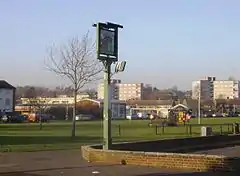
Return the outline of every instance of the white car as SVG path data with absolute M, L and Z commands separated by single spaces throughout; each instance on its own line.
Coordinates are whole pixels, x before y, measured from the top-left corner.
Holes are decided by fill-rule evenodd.
M 3 123 L 4 122 L 8 121 L 8 118 L 5 114 L 2 118 Z
M 78 114 L 80 115 L 76 115 L 75 118 L 76 121 L 85 120 L 89 120 L 93 119 L 93 116 L 89 114 Z

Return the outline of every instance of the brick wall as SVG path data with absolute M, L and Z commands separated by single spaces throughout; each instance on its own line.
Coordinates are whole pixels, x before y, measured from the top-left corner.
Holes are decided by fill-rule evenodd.
M 167 151 L 167 148 L 171 148 L 173 152 L 179 151 L 190 146 L 195 149 L 201 145 L 205 147 L 211 146 L 213 147 L 219 145 L 226 145 L 227 143 L 231 143 L 238 142 L 240 136 L 213 136 L 209 137 L 202 137 L 192 138 L 178 139 L 164 140 L 143 142 L 115 144 L 112 146 L 112 150 L 102 150 L 100 146 L 82 146 L 82 157 L 91 162 L 102 162 L 116 164 L 127 164 L 134 165 L 151 166 L 155 166 L 165 168 L 191 169 L 199 171 L 219 170 L 224 171 L 236 170 L 240 163 L 239 158 L 231 158 L 224 156 L 193 154 L 174 153 L 170 153 L 158 152 L 161 151 Z M 144 152 L 143 153 L 144 149 L 149 150 Z M 152 150 L 154 152 L 147 152 Z
M 82 146 L 82 154 L 85 159 L 90 162 L 101 162 L 115 164 L 127 164 L 131 165 L 150 166 L 154 166 L 164 168 L 190 169 L 200 171 L 232 171 L 237 169 L 237 165 L 239 166 L 239 162 L 238 158 L 230 158 L 223 156 L 206 155 L 196 154 L 191 154 L 169 153 L 165 153 L 143 152 L 121 151 L 108 150 L 108 151 L 99 149 L 95 149 L 89 146 Z

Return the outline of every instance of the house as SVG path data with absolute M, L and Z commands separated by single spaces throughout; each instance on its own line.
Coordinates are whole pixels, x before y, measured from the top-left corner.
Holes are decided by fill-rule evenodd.
M 129 112 L 127 113 L 129 117 L 130 116 L 132 115 L 140 112 L 141 113 L 151 114 L 153 113 L 157 115 L 157 116 L 164 117 L 164 118 L 168 117 L 168 110 L 172 107 L 173 103 L 173 100 L 128 100 L 127 102 L 126 100 L 127 106 L 127 108 Z
M 14 112 L 15 106 L 15 94 L 16 88 L 4 80 L 0 80 L 0 111 L 3 112 Z
M 186 105 L 182 104 L 178 104 L 170 108 L 170 110 L 181 111 L 188 111 L 190 108 Z

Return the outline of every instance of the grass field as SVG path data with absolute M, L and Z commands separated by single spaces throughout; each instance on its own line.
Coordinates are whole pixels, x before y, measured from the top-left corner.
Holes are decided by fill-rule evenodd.
M 51 122 L 43 124 L 43 129 L 39 131 L 39 124 L 32 124 L 28 123 L 18 124 L 0 124 L 0 152 L 21 151 L 33 151 L 46 150 L 69 149 L 79 149 L 81 145 L 97 143 L 101 143 L 102 135 L 102 121 L 88 121 L 86 122 L 77 122 L 76 127 L 76 132 L 77 136 L 73 139 L 70 137 L 71 129 L 71 122 Z M 125 141 L 154 140 L 154 139 L 171 138 L 198 136 L 200 135 L 200 127 L 192 126 L 192 134 L 187 133 L 186 127 L 165 127 L 163 134 L 161 129 L 158 129 L 158 134 L 156 134 L 156 127 L 148 127 L 149 120 L 135 120 L 131 121 L 127 120 L 117 120 L 112 122 L 112 134 L 114 142 Z M 202 124 L 227 124 L 235 122 L 240 122 L 240 118 L 209 118 L 207 119 L 202 119 Z M 220 125 L 216 125 L 212 127 L 214 132 L 220 132 Z M 225 132 L 229 131 L 227 125 L 222 126 L 222 131 Z M 197 119 L 192 119 L 190 124 L 197 124 Z

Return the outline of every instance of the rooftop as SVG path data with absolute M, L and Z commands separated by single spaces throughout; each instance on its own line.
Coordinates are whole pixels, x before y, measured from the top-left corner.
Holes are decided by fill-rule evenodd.
M 126 105 L 154 105 L 152 106 L 157 105 L 172 105 L 173 101 L 171 100 L 129 100 L 125 102 L 128 104 Z
M 0 88 L 5 89 L 14 89 L 16 88 L 4 80 L 0 80 Z

